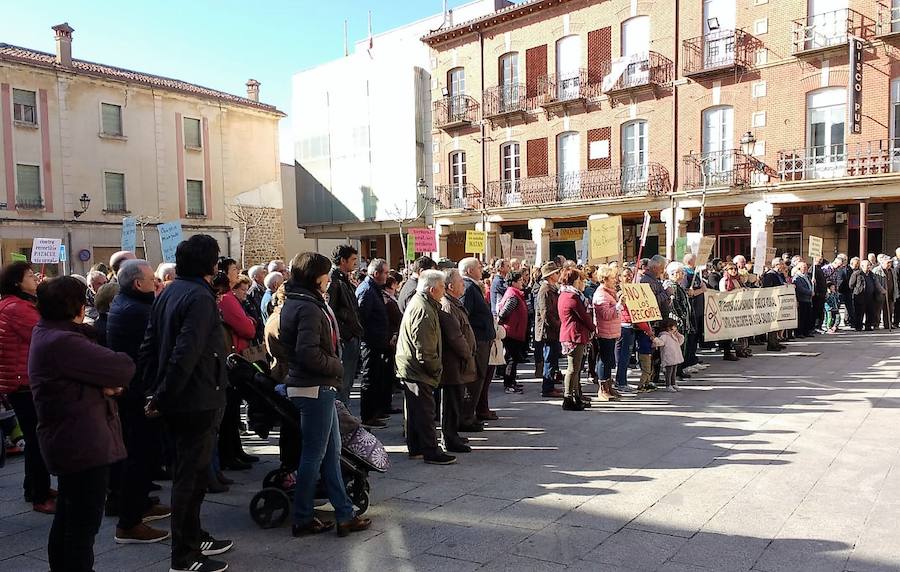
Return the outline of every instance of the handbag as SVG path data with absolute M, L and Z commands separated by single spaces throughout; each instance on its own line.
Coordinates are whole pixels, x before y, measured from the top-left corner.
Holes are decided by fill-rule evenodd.
M 247 348 L 239 352 L 243 357 L 252 363 L 261 362 L 267 362 L 267 354 L 265 348 L 260 344 L 252 344 Z

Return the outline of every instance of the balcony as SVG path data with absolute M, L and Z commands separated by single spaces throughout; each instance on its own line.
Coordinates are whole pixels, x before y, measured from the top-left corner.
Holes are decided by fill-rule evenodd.
M 512 119 L 526 119 L 528 111 L 528 100 L 526 96 L 526 88 L 524 84 L 507 84 L 485 89 L 483 96 L 484 109 L 483 113 L 484 118 L 490 120 L 492 124 L 501 123 L 508 125 Z
M 737 149 L 703 153 L 689 154 L 684 157 L 684 185 L 686 189 L 717 188 L 745 188 L 758 184 L 765 184 L 775 173 L 761 161 Z
M 852 9 L 843 9 L 812 15 L 793 21 L 792 54 L 798 56 L 813 55 L 834 49 L 847 48 L 850 37 L 856 37 L 867 41 L 875 36 L 876 28 L 874 20 Z
M 480 189 L 471 184 L 452 184 L 450 185 L 437 185 L 435 188 L 435 198 L 437 202 L 437 208 L 441 210 L 453 210 L 457 209 L 470 210 L 476 210 L 480 208 L 482 201 Z
M 743 72 L 752 66 L 752 57 L 753 37 L 742 30 L 715 30 L 701 36 L 684 40 L 683 45 L 683 76 L 695 79 L 723 74 Z
M 586 111 L 588 99 L 597 95 L 597 86 L 589 81 L 587 69 L 580 69 L 561 74 L 551 74 L 540 78 L 538 84 L 539 100 L 547 115 L 554 113 L 563 113 L 571 109 L 581 108 L 582 111 Z
M 447 131 L 469 127 L 471 127 L 477 120 L 479 105 L 477 101 L 472 97 L 467 95 L 455 95 L 442 98 L 433 103 L 433 123 L 436 128 Z
M 16 201 L 15 205 L 17 210 L 40 210 L 44 208 L 44 204 L 42 198 L 24 197 L 16 197 Z
M 619 167 L 610 169 L 583 171 L 506 181 L 495 181 L 487 183 L 486 202 L 488 207 L 511 207 L 527 205 L 545 205 L 567 202 L 625 198 L 635 196 L 658 196 L 668 193 L 671 189 L 668 171 L 658 162 L 640 166 Z
M 890 139 L 863 142 L 850 145 L 844 144 L 785 150 L 778 152 L 778 174 L 782 182 L 828 180 L 856 177 L 875 176 L 900 173 L 900 139 Z
M 605 64 L 603 71 L 602 91 L 612 98 L 627 96 L 646 91 L 651 91 L 655 94 L 658 89 L 669 85 L 673 79 L 674 66 L 671 60 L 655 52 L 649 52 L 644 54 L 640 54 L 616 59 Z
M 876 31 L 877 37 L 885 38 L 900 37 L 900 5 L 894 6 L 882 3 L 878 3 L 878 21 Z

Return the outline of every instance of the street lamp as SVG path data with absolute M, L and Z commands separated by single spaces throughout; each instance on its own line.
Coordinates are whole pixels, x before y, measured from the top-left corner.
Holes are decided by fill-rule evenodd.
M 753 146 L 757 141 L 756 137 L 751 131 L 747 131 L 741 136 L 740 143 L 742 147 L 743 152 L 747 155 L 752 155 Z
M 77 209 L 73 211 L 74 218 L 78 219 L 78 218 L 88 210 L 91 200 L 91 198 L 84 192 L 79 199 L 81 208 L 81 210 L 77 210 Z

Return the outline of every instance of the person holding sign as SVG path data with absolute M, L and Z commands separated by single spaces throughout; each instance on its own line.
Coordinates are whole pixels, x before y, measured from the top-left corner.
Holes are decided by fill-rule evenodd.
M 592 298 L 593 309 L 595 318 L 595 341 L 598 351 L 597 375 L 600 385 L 599 398 L 608 400 L 614 397 L 620 397 L 619 391 L 627 389 L 627 384 L 622 383 L 622 387 L 614 388 L 612 381 L 612 372 L 616 365 L 616 342 L 623 335 L 622 330 L 621 314 L 617 296 L 618 274 L 615 268 L 609 265 L 601 264 L 596 270 L 595 275 L 599 283 Z M 627 375 L 627 356 L 623 365 Z
M 558 302 L 558 308 L 560 320 L 560 341 L 563 353 L 567 359 L 567 369 L 565 374 L 564 397 L 561 408 L 566 411 L 581 411 L 590 406 L 589 400 L 583 396 L 580 381 L 580 374 L 586 346 L 590 343 L 591 334 L 594 329 L 593 319 L 587 309 L 582 293 L 584 286 L 584 277 L 580 270 L 573 268 L 566 268 L 560 275 L 560 292 Z

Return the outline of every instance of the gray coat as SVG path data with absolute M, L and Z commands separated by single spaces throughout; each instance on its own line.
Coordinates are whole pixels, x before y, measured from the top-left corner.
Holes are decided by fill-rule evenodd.
M 442 362 L 443 367 L 441 385 L 459 385 L 474 382 L 476 378 L 476 368 L 475 359 L 476 343 L 475 336 L 470 324 L 466 310 L 462 303 L 452 296 L 445 295 L 441 303 L 440 321 L 443 347 Z

